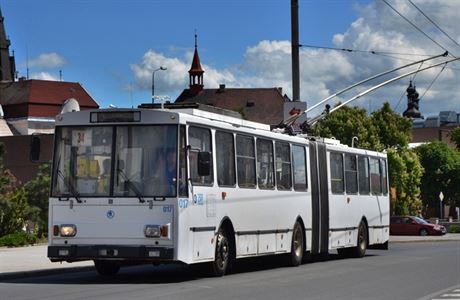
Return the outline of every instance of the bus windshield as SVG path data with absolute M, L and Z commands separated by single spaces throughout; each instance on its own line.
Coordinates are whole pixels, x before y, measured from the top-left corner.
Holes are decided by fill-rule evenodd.
M 147 126 L 109 126 L 87 127 L 56 127 L 56 145 L 54 158 L 52 196 L 57 197 L 94 197 L 103 196 L 126 197 L 138 197 L 141 201 L 142 197 L 175 197 L 177 188 L 177 125 L 149 125 Z

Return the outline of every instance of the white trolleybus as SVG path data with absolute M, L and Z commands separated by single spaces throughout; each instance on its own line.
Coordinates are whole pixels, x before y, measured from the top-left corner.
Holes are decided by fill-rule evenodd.
M 304 136 L 292 136 L 271 131 L 270 126 L 196 109 L 108 109 L 65 113 L 58 115 L 56 121 L 52 184 L 49 206 L 49 235 L 48 256 L 52 262 L 93 260 L 97 271 L 103 275 L 116 274 L 122 264 L 182 262 L 188 264 L 211 262 L 216 276 L 225 274 L 235 259 L 266 255 L 287 254 L 288 262 L 295 266 L 301 264 L 304 253 L 321 254 L 335 250 L 348 256 L 363 257 L 367 248 L 387 248 L 389 237 L 389 208 L 387 154 L 348 147 L 334 140 L 315 139 Z

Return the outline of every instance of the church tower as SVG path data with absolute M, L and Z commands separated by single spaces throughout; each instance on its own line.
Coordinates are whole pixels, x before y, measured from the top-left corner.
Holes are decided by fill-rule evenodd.
M 14 56 L 10 56 L 9 53 L 10 40 L 7 38 L 4 26 L 4 18 L 0 8 L 0 82 L 10 82 L 14 81 L 16 71 L 15 67 L 15 63 Z
M 203 83 L 203 77 L 204 71 L 201 66 L 197 48 L 197 36 L 195 33 L 195 49 L 191 67 L 189 71 L 189 76 L 190 84 L 189 82 L 190 92 L 191 94 L 196 95 L 202 91 L 204 86 Z

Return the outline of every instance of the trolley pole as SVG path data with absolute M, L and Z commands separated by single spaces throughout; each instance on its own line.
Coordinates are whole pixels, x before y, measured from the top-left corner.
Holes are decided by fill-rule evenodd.
M 293 101 L 300 101 L 300 83 L 299 76 L 300 78 L 299 63 L 299 47 L 300 49 L 299 40 L 299 36 L 298 13 L 298 0 L 291 0 L 291 48 L 292 70 L 292 75 Z

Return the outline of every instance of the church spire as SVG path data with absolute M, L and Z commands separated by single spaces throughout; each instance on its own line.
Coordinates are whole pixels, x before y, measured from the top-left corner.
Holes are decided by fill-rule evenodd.
M 190 82 L 189 85 L 191 93 L 195 94 L 195 95 L 202 91 L 203 89 L 203 75 L 204 71 L 201 66 L 200 59 L 198 54 L 197 45 L 197 35 L 195 31 L 195 49 L 191 67 L 189 71 L 189 78 Z
M 10 41 L 7 37 L 4 26 L 4 18 L 0 8 L 0 82 L 10 81 L 14 81 L 15 71 L 16 73 L 15 66 L 14 55 L 12 56 L 9 55 L 9 51 Z

